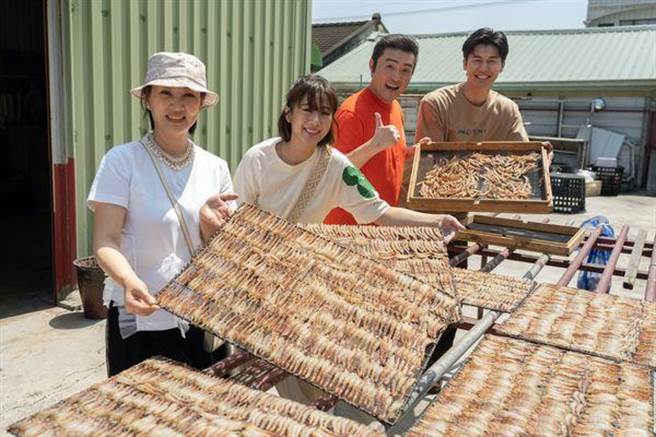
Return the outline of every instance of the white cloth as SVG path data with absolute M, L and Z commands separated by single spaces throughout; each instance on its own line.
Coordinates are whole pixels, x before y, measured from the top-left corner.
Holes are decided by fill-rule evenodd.
M 320 157 L 317 149 L 308 160 L 296 165 L 288 165 L 278 155 L 274 146 L 282 140 L 278 136 L 252 146 L 243 157 L 234 175 L 234 186 L 240 202 L 249 202 L 271 213 L 284 218 L 290 213 L 317 161 Z M 329 211 L 336 207 L 340 207 L 351 213 L 359 223 L 372 223 L 389 210 L 390 206 L 382 200 L 354 165 L 341 153 L 333 148 L 327 169 L 305 210 L 299 219 L 300 223 L 322 223 Z
M 150 156 L 138 141 L 114 147 L 103 157 L 88 196 L 87 205 L 93 212 L 96 203 L 107 203 L 121 206 L 127 210 L 120 245 L 120 250 L 137 275 L 147 286 L 150 293 L 154 295 L 169 281 L 184 268 L 191 258 L 178 218 L 159 178 Z M 195 145 L 193 163 L 178 172 L 163 164 L 159 166 L 173 194 L 178 201 L 196 249 L 202 244 L 199 229 L 199 209 L 209 197 L 220 192 L 233 192 L 229 169 L 225 161 Z M 178 327 L 178 318 L 163 310 L 159 310 L 147 317 L 137 316 L 137 331 L 155 331 Z M 107 279 L 103 296 L 106 305 L 111 300 L 117 305 L 124 305 L 123 290 L 114 280 Z

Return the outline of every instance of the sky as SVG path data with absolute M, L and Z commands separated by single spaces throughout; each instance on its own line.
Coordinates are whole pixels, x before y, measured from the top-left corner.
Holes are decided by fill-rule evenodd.
M 394 0 L 312 0 L 313 22 L 355 21 L 369 19 L 373 12 L 380 12 L 383 23 L 391 33 L 424 34 L 469 31 L 484 27 L 491 27 L 498 30 L 563 29 L 583 28 L 587 12 L 587 0 L 408 0 L 404 1 Z

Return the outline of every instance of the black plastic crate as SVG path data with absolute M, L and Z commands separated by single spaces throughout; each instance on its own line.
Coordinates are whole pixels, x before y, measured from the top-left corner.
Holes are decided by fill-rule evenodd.
M 601 196 L 616 196 L 619 194 L 621 187 L 623 171 L 623 167 L 620 166 L 616 167 L 612 167 L 592 166 L 592 171 L 598 174 L 598 178 L 602 181 Z
M 586 189 L 584 177 L 576 174 L 564 173 L 551 173 L 551 182 L 553 197 L 553 208 L 554 212 L 566 213 L 573 214 L 585 211 L 585 195 Z

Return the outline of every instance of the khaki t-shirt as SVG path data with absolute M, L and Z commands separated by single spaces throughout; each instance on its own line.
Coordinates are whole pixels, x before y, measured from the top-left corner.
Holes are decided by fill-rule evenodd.
M 416 132 L 416 141 L 424 137 L 430 137 L 433 142 L 448 141 L 528 141 L 528 137 L 524 128 L 522 118 L 517 105 L 512 100 L 491 90 L 487 100 L 482 106 L 476 106 L 472 104 L 465 98 L 463 90 L 464 82 L 438 89 L 424 96 L 419 105 Z

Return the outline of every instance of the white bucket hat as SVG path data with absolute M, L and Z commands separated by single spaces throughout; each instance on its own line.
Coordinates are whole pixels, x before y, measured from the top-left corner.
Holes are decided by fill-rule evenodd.
M 149 57 L 147 70 L 144 81 L 144 84 L 132 89 L 131 94 L 140 99 L 142 98 L 142 92 L 145 87 L 155 85 L 159 86 L 178 87 L 185 87 L 197 92 L 206 93 L 202 106 L 207 107 L 215 105 L 218 101 L 219 97 L 217 93 L 211 91 L 207 89 L 206 69 L 204 63 L 194 56 L 183 52 L 157 52 Z

